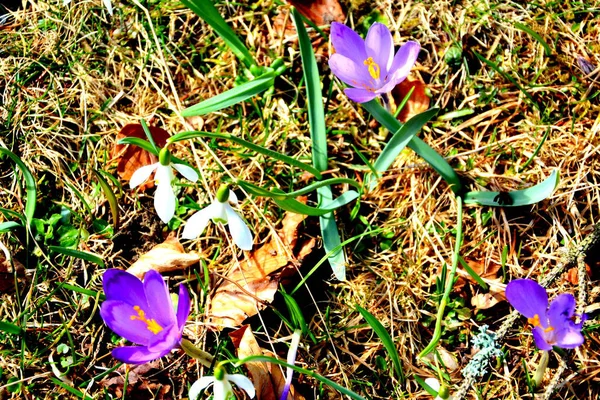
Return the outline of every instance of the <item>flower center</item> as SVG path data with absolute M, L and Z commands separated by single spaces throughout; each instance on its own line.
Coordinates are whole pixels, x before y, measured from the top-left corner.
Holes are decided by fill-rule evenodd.
M 364 65 L 368 66 L 368 69 L 369 73 L 373 79 L 379 79 L 380 75 L 380 68 L 378 64 L 374 61 L 372 57 L 368 57 L 364 62 Z
M 535 327 L 542 327 L 542 325 L 540 321 L 540 318 L 538 314 L 535 314 L 533 318 L 528 318 L 528 322 Z M 545 331 L 543 332 L 549 332 L 554 330 L 555 329 L 551 326 L 549 326 L 543 330 Z
M 164 329 L 153 319 L 148 320 L 145 316 L 145 312 L 137 305 L 132 308 L 136 311 L 137 315 L 133 315 L 129 318 L 132 320 L 139 320 L 145 322 L 147 326 L 147 329 L 156 335 L 157 334 Z

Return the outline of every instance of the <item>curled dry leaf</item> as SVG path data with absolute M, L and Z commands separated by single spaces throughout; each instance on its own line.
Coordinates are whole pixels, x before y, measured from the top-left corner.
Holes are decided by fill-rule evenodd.
M 398 119 L 402 122 L 406 122 L 412 117 L 425 111 L 429 108 L 430 98 L 426 92 L 426 84 L 415 78 L 407 78 L 395 87 L 392 91 L 392 95 L 395 105 L 399 106 L 404 99 L 413 88 L 415 89 L 398 115 Z
M 338 0 L 286 0 L 289 4 L 297 8 L 300 13 L 316 25 L 329 25 L 335 21 L 342 23 L 345 21 L 345 15 Z
M 25 269 L 23 265 L 18 261 L 13 259 L 11 264 L 10 260 L 6 259 L 4 255 L 0 254 L 0 293 L 9 292 L 15 290 L 15 282 L 14 278 L 15 270 L 18 277 L 21 277 L 25 275 Z
M 478 293 L 474 295 L 471 299 L 471 305 L 477 310 L 489 309 L 494 306 L 498 303 L 502 301 L 506 300 L 503 290 L 502 292 L 495 292 L 491 291 L 488 293 Z
M 117 172 L 121 178 L 128 181 L 136 170 L 143 166 L 152 164 L 157 162 L 157 157 L 143 149 L 134 145 L 124 145 L 116 144 L 119 140 L 128 137 L 134 137 L 144 139 L 148 139 L 141 124 L 128 124 L 122 128 L 118 135 L 110 157 L 118 162 Z M 163 129 L 150 126 L 149 129 L 153 139 L 158 147 L 164 147 L 168 138 L 170 137 L 169 133 Z M 151 187 L 155 184 L 149 179 L 140 190 Z
M 196 252 L 185 253 L 184 249 L 176 236 L 172 233 L 164 242 L 155 246 L 148 252 L 140 256 L 138 260 L 129 267 L 126 271 L 143 280 L 145 273 L 152 269 L 162 273 L 185 268 L 199 262 L 200 258 Z
M 245 364 L 249 371 L 256 391 L 256 398 L 259 400 L 278 400 L 282 394 L 285 384 L 285 376 L 279 366 L 275 364 L 262 362 L 250 362 Z M 263 355 L 272 357 L 276 356 L 271 352 L 261 348 L 248 325 L 245 325 L 229 334 L 236 349 L 239 360 L 252 355 Z M 292 384 L 288 396 L 288 400 L 302 400 L 305 398 L 297 393 Z
M 248 317 L 252 316 L 265 307 L 265 303 L 272 301 L 281 278 L 281 273 L 275 273 L 287 266 L 300 261 L 309 253 L 314 245 L 314 238 L 297 245 L 298 227 L 305 218 L 303 215 L 287 212 L 282 223 L 282 229 L 278 231 L 279 238 L 275 237 L 261 247 L 249 254 L 246 259 L 241 261 L 238 267 L 233 268 L 220 285 L 216 289 L 210 305 L 209 314 L 213 327 L 219 330 L 225 327 L 237 327 Z M 285 249 L 291 249 L 299 247 L 295 255 L 288 255 Z

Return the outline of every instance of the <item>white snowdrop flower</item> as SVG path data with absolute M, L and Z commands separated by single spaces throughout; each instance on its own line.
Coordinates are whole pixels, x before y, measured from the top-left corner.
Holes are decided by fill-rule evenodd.
M 218 365 L 215 369 L 215 376 L 204 376 L 192 385 L 189 391 L 189 396 L 190 400 L 197 400 L 201 391 L 212 384 L 213 386 L 213 400 L 228 400 L 229 395 L 233 393 L 232 382 L 237 386 L 241 388 L 253 399 L 255 395 L 255 389 L 251 381 L 246 376 L 239 374 L 228 374 L 220 367 Z

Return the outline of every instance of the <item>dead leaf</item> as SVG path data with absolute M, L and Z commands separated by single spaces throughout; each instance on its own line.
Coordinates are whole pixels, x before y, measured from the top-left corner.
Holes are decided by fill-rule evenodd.
M 185 253 L 183 246 L 180 243 L 176 235 L 172 234 L 163 242 L 155 246 L 148 252 L 140 256 L 138 260 L 129 267 L 126 271 L 143 280 L 144 274 L 150 270 L 154 270 L 162 273 L 182 269 L 199 262 L 200 258 L 199 254 L 195 252 Z
M 489 293 L 478 293 L 473 296 L 471 300 L 471 305 L 477 310 L 489 309 L 494 306 L 501 301 L 506 300 L 505 296 L 504 291 L 498 292 L 494 292 L 490 291 Z
M 25 275 L 25 269 L 23 265 L 18 261 L 13 259 L 12 263 L 6 259 L 4 255 L 0 254 L 0 293 L 11 292 L 15 290 L 15 285 L 14 274 L 15 270 L 18 277 Z
M 265 307 L 265 303 L 272 301 L 282 275 L 274 273 L 293 263 L 298 263 L 314 247 L 314 238 L 304 242 L 294 257 L 287 256 L 286 248 L 292 249 L 296 246 L 298 226 L 306 217 L 302 215 L 288 212 L 282 222 L 282 229 L 278 231 L 279 240 L 275 237 L 261 247 L 254 251 L 234 269 L 230 273 L 216 290 L 211 300 L 209 315 L 214 328 L 219 330 L 225 327 L 237 327 L 248 317 L 252 316 Z M 283 246 L 279 245 L 281 239 Z
M 285 376 L 283 375 L 279 366 L 275 364 L 263 362 L 250 362 L 245 364 L 249 371 L 256 391 L 256 396 L 257 400 L 275 400 L 279 399 L 283 391 L 285 384 Z M 272 357 L 276 356 L 271 352 L 261 348 L 248 325 L 245 325 L 229 334 L 235 347 L 237 348 L 237 355 L 240 360 L 252 355 L 263 355 Z M 304 400 L 304 397 L 297 393 L 292 384 L 288 396 L 288 400 Z
M 430 98 L 426 92 L 426 85 L 421 81 L 415 78 L 407 78 L 395 87 L 392 91 L 392 96 L 396 106 L 400 105 L 409 92 L 414 88 L 413 92 L 398 115 L 399 120 L 404 123 L 414 116 L 423 112 L 429 108 Z
M 123 391 L 125 380 L 125 376 L 127 376 L 127 398 L 133 400 L 147 398 L 144 393 L 150 390 L 155 392 L 154 399 L 162 399 L 169 398 L 165 395 L 171 390 L 171 386 L 167 384 L 151 382 L 148 377 L 154 375 L 156 371 L 161 369 L 161 363 L 159 359 L 154 361 L 132 367 L 126 364 L 124 364 L 117 370 L 120 374 L 111 378 L 100 381 L 100 384 L 106 388 L 110 387 L 118 398 L 123 397 Z
M 571 268 L 567 271 L 565 279 L 570 283 L 574 285 L 577 285 L 579 281 L 578 274 L 578 268 L 576 267 L 572 267 L 574 268 Z M 585 265 L 587 277 L 591 277 L 591 270 L 590 266 L 586 263 Z
M 311 21 L 316 25 L 330 25 L 334 20 L 343 24 L 346 18 L 344 13 L 338 0 L 287 0 L 289 4 L 297 8 L 300 13 Z
M 143 149 L 134 145 L 125 145 L 115 144 L 110 157 L 114 160 L 118 160 L 117 172 L 121 178 L 128 181 L 136 170 L 143 166 L 152 164 L 157 162 L 157 157 Z M 147 138 L 141 124 L 128 124 L 122 128 L 117 137 L 117 141 L 123 138 L 130 137 L 134 137 L 143 139 Z M 149 126 L 149 130 L 156 145 L 161 148 L 165 146 L 167 140 L 170 136 L 168 132 L 161 128 Z M 148 180 L 140 189 L 151 188 L 154 184 L 152 180 Z

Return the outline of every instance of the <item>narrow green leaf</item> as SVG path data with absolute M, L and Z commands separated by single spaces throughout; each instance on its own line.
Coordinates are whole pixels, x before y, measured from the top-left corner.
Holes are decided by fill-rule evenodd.
M 450 186 L 454 193 L 461 193 L 463 189 L 462 183 L 458 175 L 445 159 L 428 145 L 418 137 L 413 135 L 407 145 L 421 157 L 438 172 L 441 176 Z M 375 100 L 362 104 L 365 109 L 380 123 L 387 129 L 394 134 L 401 133 L 407 134 L 401 130 L 404 126 L 396 119 L 383 107 Z M 385 165 L 382 160 L 382 167 Z M 411 120 L 418 117 L 414 116 Z M 428 113 L 434 109 L 425 112 Z M 411 130 L 415 128 L 408 127 Z M 421 120 L 415 120 L 420 122 Z
M 346 192 L 330 203 L 333 207 L 322 208 L 312 207 L 293 199 L 282 199 L 272 198 L 278 206 L 287 211 L 310 216 L 323 216 L 352 201 L 358 197 L 358 192 L 353 191 Z
M 21 335 L 19 334 L 23 333 L 23 329 L 18 326 L 13 324 L 9 322 L 3 321 L 0 320 L 0 331 L 2 331 L 6 332 L 10 334 Z
M 146 140 L 140 138 L 132 137 L 126 137 L 119 140 L 118 140 L 117 144 L 131 144 L 139 147 L 155 155 L 156 156 L 158 156 L 158 152 L 154 146 Z
M 102 293 L 88 289 L 82 288 L 78 286 L 73 285 L 66 283 L 62 283 L 61 286 L 64 289 L 69 290 L 96 298 L 96 297 L 101 301 L 105 300 L 105 296 L 104 293 Z
M 383 172 L 387 170 L 401 152 L 412 139 L 421 129 L 421 128 L 435 116 L 439 110 L 438 108 L 432 108 L 411 118 L 395 133 L 386 145 L 374 164 L 375 170 L 379 172 Z
M 169 138 L 169 142 L 173 142 L 192 139 L 200 137 L 205 137 L 221 139 L 230 141 L 245 147 L 251 150 L 283 162 L 309 172 L 319 179 L 323 176 L 321 174 L 317 169 L 310 165 L 297 160 L 289 156 L 265 148 L 227 133 L 214 133 L 198 131 L 194 131 L 190 132 L 183 132 L 175 135 Z
M 541 44 L 545 51 L 546 56 L 551 56 L 552 54 L 552 50 L 549 44 L 542 38 L 540 34 L 539 34 L 529 27 L 525 25 L 518 22 L 514 22 L 514 26 L 518 29 L 519 29 L 529 34 Z
M 478 59 L 486 64 L 495 71 L 503 77 L 512 83 L 525 95 L 538 110 L 542 110 L 539 105 L 527 91 L 521 86 L 517 83 L 515 79 L 500 69 L 498 65 L 487 59 L 483 56 L 474 50 L 472 51 Z
M 357 305 L 356 308 L 381 340 L 386 350 L 392 361 L 399 380 L 403 385 L 405 378 L 400 358 L 395 345 L 391 337 L 383 325 L 370 313 L 365 309 Z
M 256 63 L 246 46 L 243 43 L 228 24 L 214 5 L 211 0 L 182 0 L 182 3 L 210 25 L 214 30 L 225 42 L 234 54 L 248 67 Z
M 64 255 L 82 259 L 86 261 L 92 262 L 102 267 L 106 266 L 102 258 L 96 254 L 84 251 L 77 250 L 59 246 L 49 246 L 50 250 Z
M 313 164 L 321 172 L 328 169 L 327 140 L 320 76 L 311 42 L 306 30 L 300 13 L 292 6 L 292 14 L 297 31 L 303 68 L 303 75 L 306 86 L 308 105 L 308 116 L 310 128 Z M 346 256 L 341 246 L 341 241 L 334 214 L 322 214 L 320 218 L 320 228 L 326 253 L 330 254 L 328 260 L 336 277 L 340 280 L 345 280 L 345 274 Z M 319 187 L 317 191 L 320 206 L 324 205 L 331 200 L 331 189 L 327 187 Z
M 103 191 L 108 200 L 112 215 L 114 228 L 117 229 L 119 225 L 119 211 L 117 199 L 115 194 L 110 186 L 104 177 L 97 171 L 93 170 Z
M 311 42 L 306 30 L 300 13 L 292 6 L 292 14 L 298 35 L 303 69 L 304 82 L 306 86 L 308 105 L 308 118 L 309 122 L 312 148 L 313 166 L 322 172 L 328 169 L 327 144 L 326 129 L 321 88 L 320 76 Z
M 58 379 L 53 377 L 49 378 L 57 385 L 61 387 L 67 391 L 80 398 L 86 400 L 93 400 L 93 399 L 77 389 L 72 387 Z
M 550 132 L 550 127 L 548 127 L 545 133 L 540 141 L 538 145 L 527 161 L 519 168 L 518 172 L 522 172 L 523 171 L 527 168 L 537 155 L 541 149 L 547 138 Z
M 521 190 L 506 192 L 478 191 L 467 192 L 464 197 L 465 204 L 475 204 L 488 206 L 509 207 L 523 206 L 533 204 L 541 201 L 549 197 L 555 190 L 559 183 L 559 171 L 556 169 L 543 181 L 534 186 Z
M 251 81 L 244 83 L 190 107 L 181 112 L 182 117 L 187 117 L 203 115 L 240 103 L 266 90 L 273 85 L 276 73 L 272 71 L 264 74 Z
M 459 254 L 459 261 L 462 266 L 473 279 L 479 284 L 482 289 L 486 290 L 488 289 L 488 285 L 483 280 L 467 263 Z
M 22 225 L 14 221 L 5 221 L 7 222 L 0 223 L 0 233 L 8 232 L 9 231 L 15 228 L 19 227 L 23 226 Z
M 364 398 L 350 390 L 310 370 L 308 370 L 275 358 L 266 356 L 257 355 L 255 356 L 250 356 L 240 360 L 236 363 L 236 367 L 250 362 L 267 362 L 279 365 L 293 370 L 297 372 L 313 378 L 323 383 L 345 395 L 357 400 L 365 400 Z
M 37 191 L 36 186 L 36 182 L 33 176 L 25 164 L 21 160 L 20 158 L 9 150 L 4 148 L 0 147 L 0 154 L 3 154 L 9 157 L 16 165 L 23 175 L 25 180 L 26 190 L 26 198 L 25 211 L 26 221 L 28 225 L 30 224 L 35 212 L 36 204 Z

